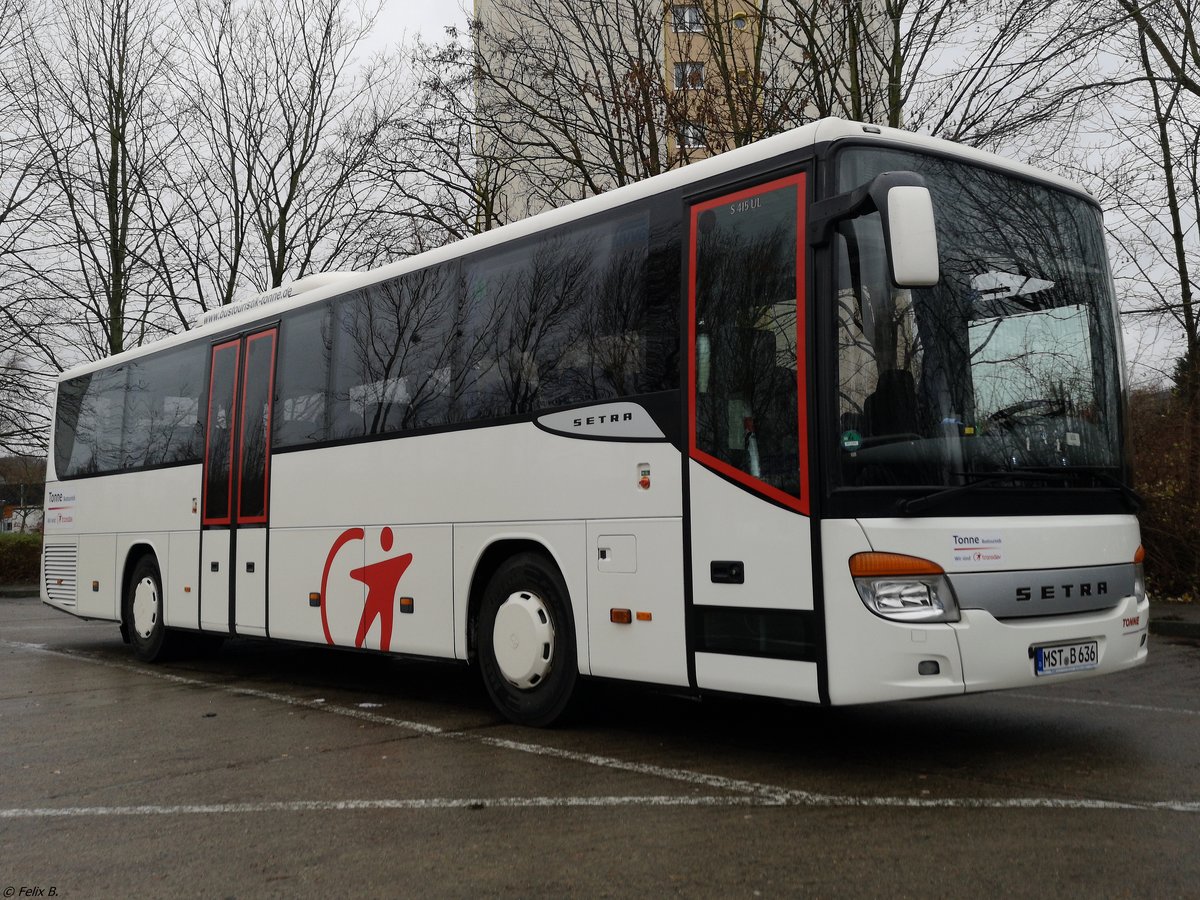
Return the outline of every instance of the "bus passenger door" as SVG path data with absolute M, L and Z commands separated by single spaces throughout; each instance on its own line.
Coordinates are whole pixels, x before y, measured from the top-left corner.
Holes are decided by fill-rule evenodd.
M 687 523 L 691 571 L 690 625 L 696 686 L 700 688 L 814 701 L 819 699 L 817 667 L 822 641 L 814 608 L 807 447 L 807 371 L 805 286 L 807 174 L 802 171 L 697 202 L 690 207 L 688 254 L 689 501 Z
M 266 612 L 270 444 L 275 353 L 277 329 L 271 328 L 213 346 L 204 468 L 201 555 L 201 625 L 202 629 L 263 636 L 268 633 Z

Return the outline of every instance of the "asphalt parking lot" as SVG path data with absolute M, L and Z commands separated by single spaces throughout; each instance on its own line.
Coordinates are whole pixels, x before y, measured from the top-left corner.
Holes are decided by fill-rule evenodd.
M 80 622 L 28 599 L 0 600 L 0 892 L 5 897 L 437 895 L 972 896 L 1000 893 L 1038 897 L 1195 896 L 1200 877 L 1200 643 L 1156 635 L 1148 665 L 1112 678 L 952 700 L 829 710 L 744 702 L 700 701 L 605 685 L 588 689 L 572 724 L 547 731 L 508 725 L 492 711 L 472 671 L 454 666 L 251 641 L 231 641 L 215 656 L 151 667 L 134 661 L 112 624 Z

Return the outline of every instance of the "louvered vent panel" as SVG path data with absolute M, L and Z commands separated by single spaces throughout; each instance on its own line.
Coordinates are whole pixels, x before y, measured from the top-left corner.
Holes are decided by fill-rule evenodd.
M 44 548 L 46 589 L 48 598 L 52 601 L 66 605 L 75 605 L 77 601 L 77 545 L 64 545 L 46 544 Z

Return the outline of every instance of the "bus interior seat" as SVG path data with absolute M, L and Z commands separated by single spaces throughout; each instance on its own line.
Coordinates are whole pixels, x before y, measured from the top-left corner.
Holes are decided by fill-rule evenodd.
M 918 433 L 918 418 L 915 381 L 910 371 L 893 369 L 881 372 L 874 392 L 867 397 L 864 404 L 864 414 L 868 427 L 868 436 L 875 436 Z

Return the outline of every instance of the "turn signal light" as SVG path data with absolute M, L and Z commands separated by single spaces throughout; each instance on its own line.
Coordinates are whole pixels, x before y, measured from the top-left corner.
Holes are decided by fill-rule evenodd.
M 614 608 L 610 610 L 610 622 L 617 624 L 632 624 L 632 612 L 628 609 L 620 609 Z
M 849 562 L 851 575 L 856 578 L 866 578 L 882 576 L 932 575 L 945 575 L 943 568 L 930 560 L 901 554 L 884 552 L 863 552 L 852 555 Z
M 1144 564 L 1146 553 L 1143 545 L 1139 545 L 1134 556 L 1134 563 L 1138 565 Z

